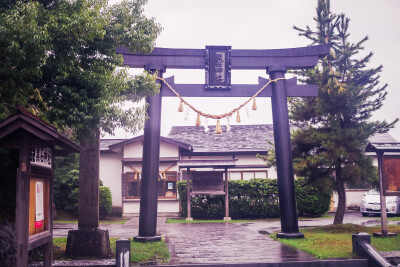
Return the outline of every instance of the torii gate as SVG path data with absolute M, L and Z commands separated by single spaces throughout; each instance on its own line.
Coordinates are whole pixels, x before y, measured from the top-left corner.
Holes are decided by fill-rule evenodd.
M 318 59 L 329 54 L 330 44 L 287 49 L 263 50 L 249 50 L 233 49 L 229 46 L 208 46 L 204 49 L 178 49 L 156 48 L 148 55 L 131 53 L 125 48 L 119 48 L 116 52 L 123 55 L 125 65 L 136 68 L 143 68 L 151 72 L 156 72 L 160 79 L 167 68 L 176 69 L 206 69 L 206 84 L 173 84 L 173 77 L 166 79 L 181 97 L 252 97 L 268 80 L 260 79 L 259 84 L 243 85 L 231 85 L 230 79 L 231 69 L 265 69 L 269 75 L 271 80 L 275 79 L 284 78 L 288 69 L 300 69 L 311 68 L 317 65 Z M 271 97 L 273 115 L 274 137 L 276 156 L 276 163 L 281 220 L 281 231 L 277 236 L 281 238 L 302 238 L 303 234 L 299 232 L 296 204 L 288 112 L 287 97 L 313 97 L 318 95 L 318 87 L 314 85 L 297 85 L 296 78 L 287 80 L 282 79 L 270 84 L 257 96 Z M 135 241 L 148 242 L 160 240 L 160 236 L 156 236 L 157 216 L 157 184 L 159 165 L 160 139 L 161 105 L 162 96 L 176 96 L 166 86 L 166 84 L 158 80 L 161 84 L 160 93 L 145 99 L 148 104 L 147 112 L 150 118 L 145 122 L 144 134 L 142 176 L 139 227 L 139 235 L 135 237 Z

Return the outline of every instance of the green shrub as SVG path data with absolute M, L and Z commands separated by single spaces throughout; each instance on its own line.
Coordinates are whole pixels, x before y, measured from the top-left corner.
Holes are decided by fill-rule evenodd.
M 308 183 L 306 179 L 302 178 L 298 178 L 295 182 L 296 188 L 297 208 L 300 214 L 303 215 L 315 216 L 318 217 L 326 213 L 329 209 L 330 204 L 331 200 L 331 191 L 327 192 L 316 184 Z
M 279 217 L 279 207 L 277 179 L 253 179 L 248 181 L 229 181 L 229 204 L 230 216 L 234 219 L 267 218 Z M 305 179 L 300 178 L 295 180 L 295 186 L 297 197 L 297 204 L 299 212 L 303 214 L 315 216 L 320 216 L 329 210 L 331 193 L 327 193 L 316 186 L 311 184 L 307 184 Z M 225 213 L 225 201 L 223 196 L 199 195 L 191 198 L 192 217 L 196 219 L 220 219 L 224 217 Z M 182 181 L 177 184 L 182 210 L 181 216 L 187 217 L 187 200 L 186 181 Z
M 279 207 L 277 193 L 276 180 L 268 179 L 255 179 L 248 181 L 229 181 L 229 203 L 230 215 L 233 219 L 254 218 L 277 217 L 279 214 Z M 198 219 L 220 219 L 224 217 L 225 213 L 225 197 L 220 195 L 215 196 L 205 195 L 200 195 L 192 198 L 192 217 Z M 186 181 L 182 181 L 178 183 L 178 189 L 182 210 L 182 216 L 187 216 L 187 208 Z
M 108 216 L 111 212 L 112 208 L 112 199 L 111 192 L 109 188 L 110 187 L 105 187 L 101 186 L 100 188 L 99 197 L 99 214 L 100 218 L 104 218 Z

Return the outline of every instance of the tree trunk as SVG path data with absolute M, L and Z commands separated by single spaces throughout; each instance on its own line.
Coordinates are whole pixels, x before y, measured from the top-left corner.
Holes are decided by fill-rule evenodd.
M 333 224 L 342 224 L 343 222 L 345 212 L 346 208 L 346 196 L 345 183 L 341 175 L 341 163 L 339 159 L 338 162 L 335 168 L 336 174 L 336 182 L 338 197 L 338 202 L 337 211 L 336 211 L 334 220 Z

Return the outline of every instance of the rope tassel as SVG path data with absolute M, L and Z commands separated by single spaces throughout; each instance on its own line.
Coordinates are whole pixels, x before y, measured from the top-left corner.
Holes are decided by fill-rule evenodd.
M 178 112 L 183 112 L 183 101 L 181 101 L 178 109 Z
M 222 129 L 220 124 L 220 120 L 218 118 L 216 125 L 215 133 L 218 134 L 222 134 Z
M 252 110 L 257 110 L 256 100 L 255 96 L 253 99 L 253 103 Z
M 240 115 L 239 111 L 237 111 L 237 115 L 236 122 L 240 123 L 241 122 Z
M 199 126 L 201 125 L 201 123 L 200 114 L 197 114 L 196 124 L 194 125 Z

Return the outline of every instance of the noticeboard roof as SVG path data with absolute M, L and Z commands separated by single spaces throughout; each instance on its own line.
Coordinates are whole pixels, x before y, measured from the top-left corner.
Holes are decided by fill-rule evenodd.
M 41 119 L 22 107 L 18 107 L 17 112 L 0 122 L 0 142 L 2 146 L 15 148 L 19 148 L 19 133 L 22 131 L 28 132 L 32 138 L 31 146 L 35 146 L 37 144 L 45 144 L 54 145 L 58 148 L 55 152 L 63 155 L 67 153 L 84 151 L 84 148 L 69 139 L 58 132 L 55 127 Z
M 181 168 L 215 168 L 213 169 L 222 168 L 231 168 L 236 166 L 236 161 L 238 160 L 234 159 L 236 160 L 182 160 L 178 161 L 178 167 Z

